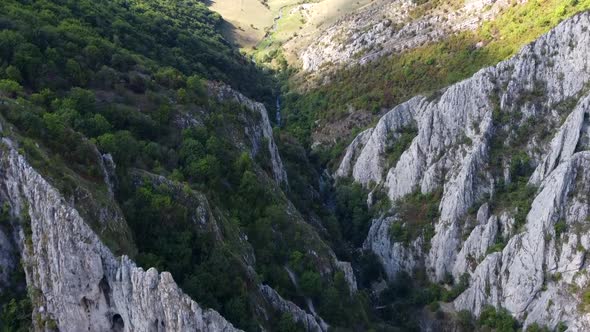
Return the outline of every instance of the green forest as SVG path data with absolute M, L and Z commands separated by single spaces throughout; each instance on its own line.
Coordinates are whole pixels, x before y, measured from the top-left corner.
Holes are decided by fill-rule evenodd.
M 325 262 L 310 256 L 310 252 L 319 252 L 322 260 L 327 257 L 328 244 L 340 247 L 339 254 L 351 256 L 345 238 L 351 236 L 342 218 L 350 215 L 367 229 L 369 215 L 362 203 L 364 194 L 358 188 L 342 195 L 337 212 L 327 209 L 309 196 L 319 194 L 318 175 L 310 165 L 305 149 L 288 132 L 276 131 L 276 138 L 290 177 L 289 190 L 273 182 L 267 153 L 262 152 L 253 157 L 237 143 L 245 141 L 244 127 L 259 115 L 237 103 L 220 101 L 208 94 L 208 81 L 221 81 L 252 98 L 270 105 L 274 100 L 278 81 L 273 72 L 256 66 L 228 44 L 219 33 L 220 16 L 209 11 L 203 3 L 193 0 L 171 1 L 11 1 L 0 3 L 0 114 L 10 136 L 19 140 L 21 153 L 65 195 L 74 197 L 79 188 L 86 188 L 99 199 L 107 193 L 100 169 L 100 154 L 110 153 L 116 165 L 117 186 L 115 197 L 127 220 L 131 236 L 105 231 L 99 233 L 114 253 L 130 255 L 141 266 L 171 272 L 182 289 L 203 306 L 215 309 L 236 326 L 248 331 L 257 331 L 260 326 L 280 326 L 281 332 L 302 330 L 287 314 L 262 318 L 255 309 L 260 301 L 255 293 L 259 283 L 269 284 L 286 298 L 303 305 L 303 297 L 312 297 L 320 314 L 333 326 L 368 328 L 372 323 L 368 295 L 362 291 L 352 295 L 341 273 L 321 274 L 320 269 Z M 30 325 L 30 301 L 23 289 L 5 296 L 2 317 L 2 330 L 27 330 Z M 213 230 L 195 227 L 192 221 L 194 204 L 203 205 L 222 228 L 223 242 Z M 321 237 L 303 219 L 317 214 L 330 231 Z M 183 115 L 197 116 L 200 125 L 178 130 L 174 120 Z M 289 266 L 300 278 L 300 290 L 295 289 L 283 266 Z M 79 201 L 77 208 L 92 221 L 92 208 Z M 256 263 L 245 263 L 243 258 L 253 255 Z M 248 272 L 248 264 L 254 264 L 255 276 Z M 239 239 L 245 233 L 250 240 L 245 244 Z M 166 181 L 153 180 L 162 175 Z

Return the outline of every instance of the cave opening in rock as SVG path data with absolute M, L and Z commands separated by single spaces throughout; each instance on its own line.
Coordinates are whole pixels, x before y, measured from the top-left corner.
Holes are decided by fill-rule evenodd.
M 119 314 L 114 314 L 112 318 L 112 331 L 115 332 L 122 332 L 124 331 L 124 327 L 125 325 L 121 315 Z

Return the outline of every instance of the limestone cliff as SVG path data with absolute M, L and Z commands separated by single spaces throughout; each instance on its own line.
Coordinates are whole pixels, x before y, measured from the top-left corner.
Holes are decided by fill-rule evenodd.
M 430 97 L 416 97 L 396 107 L 383 117 L 375 127 L 360 134 L 349 147 L 336 175 L 341 177 L 350 176 L 364 185 L 381 184 L 393 202 L 415 191 L 426 193 L 442 191 L 433 238 L 426 237 L 424 233 L 409 244 L 397 243 L 390 233 L 391 223 L 401 223 L 410 228 L 394 207 L 389 216 L 374 221 L 365 245 L 380 257 L 390 278 L 394 278 L 397 272 L 424 266 L 432 280 L 442 280 L 451 274 L 456 281 L 464 274 L 470 275 L 470 286 L 454 302 L 456 309 L 466 309 L 478 314 L 485 304 L 504 307 L 527 325 L 536 322 L 554 327 L 562 320 L 574 331 L 589 330 L 590 318 L 581 302 L 581 296 L 588 287 L 589 270 L 584 258 L 590 247 L 588 228 L 588 209 L 590 152 L 588 143 L 590 60 L 590 13 L 583 13 L 568 20 L 523 49 L 513 58 L 490 68 L 482 69 L 471 78 L 456 84 Z M 410 145 L 392 165 L 388 163 L 388 147 L 394 146 L 404 130 L 413 129 L 417 132 Z
M 424 12 L 418 3 L 424 4 L 424 2 L 408 0 L 400 1 L 375 1 L 340 19 L 322 32 L 318 39 L 311 43 L 298 54 L 304 70 L 309 71 L 317 71 L 332 65 L 364 64 L 388 54 L 401 52 L 405 50 L 415 48 L 427 43 L 440 40 L 445 37 L 457 32 L 473 30 L 480 26 L 482 22 L 492 19 L 498 15 L 502 9 L 514 3 L 506 0 L 468 0 L 459 4 L 451 2 L 447 3 L 441 2 L 430 9 Z
M 138 267 L 126 256 L 116 258 L 87 224 L 76 209 L 25 160 L 12 146 L 11 141 L 5 140 L 2 144 L 0 159 L 1 191 L 5 203 L 9 205 L 15 219 L 19 219 L 22 226 L 19 233 L 27 282 L 33 302 L 36 329 L 57 328 L 62 331 L 161 331 L 165 330 L 220 331 L 235 331 L 236 329 L 215 311 L 202 308 L 181 291 L 169 273 L 164 272 L 160 274 L 152 268 L 146 271 Z

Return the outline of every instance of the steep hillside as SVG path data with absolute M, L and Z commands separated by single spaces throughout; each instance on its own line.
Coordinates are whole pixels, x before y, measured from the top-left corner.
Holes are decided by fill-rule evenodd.
M 321 31 L 331 26 L 347 15 L 351 14 L 370 3 L 370 0 L 261 0 L 242 0 L 237 3 L 231 0 L 219 0 L 209 2 L 210 9 L 221 14 L 226 22 L 224 26 L 224 34 L 234 43 L 247 53 L 251 53 L 256 60 L 269 64 L 277 56 L 284 60 L 283 55 L 278 53 L 284 52 L 290 63 L 294 63 L 302 47 L 309 45 L 311 35 L 317 37 Z M 292 41 L 297 41 L 297 47 L 286 47 Z
M 338 260 L 329 244 L 339 238 L 326 233 L 324 222 L 306 207 L 302 194 L 316 191 L 317 184 L 296 176 L 292 185 L 286 171 L 294 161 L 282 161 L 277 145 L 301 149 L 297 142 L 275 141 L 269 115 L 263 102 L 274 102 L 274 77 L 243 57 L 219 34 L 220 18 L 198 1 L 152 1 L 85 1 L 5 1 L 0 4 L 0 106 L 2 137 L 0 254 L 1 327 L 8 330 L 107 330 L 191 329 L 204 330 L 325 330 L 330 326 L 369 326 L 371 313 L 364 292 L 358 292 L 350 264 Z
M 317 43 L 310 46 L 318 51 L 318 59 L 327 59 L 322 53 L 331 50 L 335 57 L 341 57 L 343 67 L 326 64 L 324 69 L 314 73 L 300 72 L 293 76 L 283 98 L 283 117 L 285 127 L 302 141 L 319 150 L 340 149 L 351 141 L 355 130 L 364 129 L 374 124 L 388 109 L 418 94 L 430 94 L 439 89 L 467 78 L 483 67 L 493 65 L 513 55 L 527 43 L 531 42 L 563 20 L 580 11 L 590 8 L 590 3 L 586 1 L 548 1 L 497 1 L 490 4 L 484 1 L 465 1 L 462 9 L 458 9 L 456 2 L 438 1 L 428 1 L 418 5 L 407 4 L 401 9 L 391 10 L 398 15 L 410 15 L 409 21 L 402 21 L 397 27 L 394 23 L 383 24 L 381 16 L 369 13 L 354 20 L 333 27 L 334 33 L 345 37 L 331 39 L 329 46 L 324 47 Z M 413 24 L 423 19 L 434 21 L 424 25 Z M 367 28 L 357 31 L 353 28 L 367 24 Z M 396 2 L 390 4 L 396 8 L 405 2 Z M 358 64 L 361 59 L 366 59 L 364 66 Z M 413 19 L 412 13 L 420 13 Z M 327 32 L 321 38 L 329 38 Z M 331 152 L 337 155 L 342 150 Z M 373 11 L 381 10 L 377 5 Z M 353 54 L 363 55 L 356 58 Z
M 488 306 L 504 308 L 527 326 L 536 323 L 555 328 L 566 325 L 574 332 L 590 329 L 587 311 L 588 268 L 584 258 L 588 249 L 588 188 L 586 179 L 590 155 L 588 151 L 588 88 L 590 80 L 588 57 L 590 14 L 585 13 L 568 20 L 519 52 L 514 58 L 478 72 L 473 77 L 442 90 L 430 97 L 418 96 L 397 106 L 380 119 L 376 126 L 361 133 L 348 148 L 336 175 L 340 177 L 350 176 L 376 193 L 382 191 L 395 202 L 392 208 L 373 221 L 364 245 L 378 255 L 390 280 L 395 280 L 401 272 L 412 273 L 423 268 L 431 281 L 445 283 L 458 287 L 454 295 L 443 300 L 458 310 L 467 310 L 476 315 L 488 313 Z

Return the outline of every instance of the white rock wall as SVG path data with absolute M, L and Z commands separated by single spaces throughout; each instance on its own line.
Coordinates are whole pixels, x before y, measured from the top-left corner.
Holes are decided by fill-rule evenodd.
M 350 147 L 336 175 L 341 177 L 350 176 L 366 186 L 371 180 L 383 184 L 390 198 L 395 200 L 417 190 L 426 193 L 439 189 L 443 190 L 438 219 L 429 252 L 421 254 L 415 249 L 416 243 L 406 247 L 390 241 L 388 223 L 394 222 L 395 218 L 374 220 L 365 245 L 380 257 L 390 277 L 402 270 L 410 272 L 416 266 L 424 266 L 433 280 L 441 280 L 450 273 L 457 279 L 467 272 L 471 278 L 470 287 L 454 302 L 456 309 L 466 309 L 478 314 L 485 305 L 503 306 L 526 324 L 534 322 L 554 326 L 561 321 L 565 321 L 572 331 L 590 330 L 590 316 L 579 308 L 581 294 L 588 286 L 588 273 L 584 258 L 589 246 L 590 228 L 587 224 L 590 190 L 587 179 L 590 174 L 587 132 L 590 115 L 590 95 L 587 88 L 590 81 L 590 13 L 583 13 L 564 22 L 535 42 L 527 46 L 516 56 L 493 67 L 481 70 L 471 78 L 447 88 L 439 97 L 431 98 L 416 97 L 396 107 L 381 119 L 375 128 L 365 131 Z M 524 226 L 515 225 L 514 210 L 492 210 L 486 202 L 494 196 L 499 180 L 511 182 L 507 164 L 502 165 L 501 178 L 492 172 L 492 141 L 502 143 L 501 152 L 511 153 L 521 151 L 528 155 L 535 170 L 529 180 L 530 184 L 538 188 Z M 419 133 L 394 167 L 385 170 L 383 146 L 387 143 L 382 132 L 396 132 L 410 113 Z M 464 225 L 468 210 L 477 203 L 482 203 L 471 229 Z M 499 112 L 510 115 L 519 124 L 512 128 L 493 119 Z M 507 244 L 501 252 L 487 253 L 498 238 L 503 238 Z M 555 232 L 555 223 L 566 221 L 566 231 L 557 238 Z M 533 123 L 526 133 L 516 141 L 516 130 L 527 123 Z M 541 132 L 549 133 L 549 138 L 542 138 Z
M 126 256 L 116 258 L 84 221 L 78 212 L 45 180 L 5 141 L 0 150 L 0 181 L 2 190 L 13 210 L 28 212 L 32 233 L 30 240 L 25 239 L 24 259 L 27 284 L 33 295 L 34 317 L 41 317 L 42 325 L 53 321 L 61 331 L 238 331 L 215 311 L 202 308 L 181 291 L 169 273 L 164 272 L 160 274 L 153 268 L 146 271 L 138 267 Z M 37 324 L 36 329 L 44 328 Z M 21 230 L 21 237 L 25 237 Z

